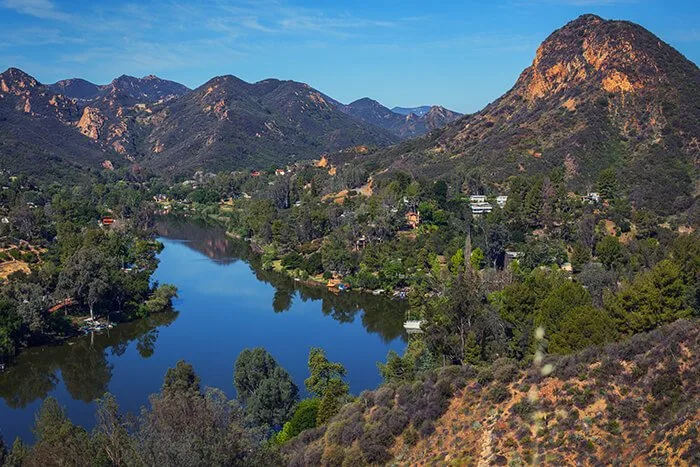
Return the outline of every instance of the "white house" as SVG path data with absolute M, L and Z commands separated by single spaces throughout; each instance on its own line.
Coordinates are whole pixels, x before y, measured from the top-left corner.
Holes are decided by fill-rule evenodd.
M 592 203 L 599 203 L 601 199 L 600 194 L 597 192 L 590 192 L 582 198 L 584 199 L 582 200 Z
M 472 195 L 469 197 L 470 203 L 484 203 L 486 200 L 486 196 L 484 195 Z
M 473 202 L 469 204 L 471 209 L 474 215 L 480 215 L 486 213 L 490 213 L 494 207 L 490 203 L 486 202 Z
M 501 195 L 496 198 L 496 201 L 500 208 L 504 208 L 504 207 L 506 204 L 509 196 Z

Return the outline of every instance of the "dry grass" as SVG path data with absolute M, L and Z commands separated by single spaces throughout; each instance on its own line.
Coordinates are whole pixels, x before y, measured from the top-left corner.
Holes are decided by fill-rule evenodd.
M 0 263 L 0 279 L 6 279 L 10 275 L 16 272 L 21 271 L 25 273 L 29 274 L 30 272 L 29 264 L 23 261 L 10 261 L 8 262 Z

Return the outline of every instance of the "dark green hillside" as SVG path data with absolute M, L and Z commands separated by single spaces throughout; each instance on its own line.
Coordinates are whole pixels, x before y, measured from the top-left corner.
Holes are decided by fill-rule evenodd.
M 12 68 L 0 74 L 0 168 L 8 171 L 13 174 L 26 174 L 49 180 L 67 176 L 76 177 L 80 175 L 76 169 L 100 170 L 104 160 L 111 160 L 115 165 L 119 164 L 115 153 L 105 151 L 102 147 L 79 132 L 76 127 L 81 117 L 81 110 L 70 100 L 55 94 L 51 90 L 20 70 Z
M 231 75 L 215 78 L 165 108 L 159 117 L 162 121 L 149 136 L 148 141 L 152 154 L 144 163 L 155 168 L 180 173 L 190 173 L 195 169 L 221 170 L 249 167 L 265 167 L 271 164 L 282 165 L 297 159 L 311 159 L 323 153 L 363 144 L 383 146 L 395 142 L 396 138 L 385 130 L 363 123 L 344 114 L 336 109 L 336 102 L 305 84 L 289 81 L 267 80 L 251 85 Z

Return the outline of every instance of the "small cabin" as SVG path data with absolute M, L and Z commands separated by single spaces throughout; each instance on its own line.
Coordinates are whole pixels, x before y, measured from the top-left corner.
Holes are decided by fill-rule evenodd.
M 523 253 L 519 251 L 506 251 L 505 254 L 505 259 L 504 266 L 506 267 L 512 262 L 517 259 L 522 257 Z
M 484 195 L 471 195 L 469 198 L 470 203 L 482 203 L 486 202 L 486 196 Z
M 251 171 L 250 175 L 253 177 L 259 177 L 261 174 L 261 172 L 256 170 L 252 171 Z
M 509 196 L 501 195 L 496 198 L 496 202 L 499 206 L 500 208 L 504 208 L 507 202 Z
M 114 224 L 115 221 L 114 218 L 105 216 L 107 217 L 103 217 L 100 221 L 100 224 L 104 226 L 108 226 Z
M 279 176 L 283 176 L 286 173 L 284 169 L 278 168 L 275 171 L 275 175 Z

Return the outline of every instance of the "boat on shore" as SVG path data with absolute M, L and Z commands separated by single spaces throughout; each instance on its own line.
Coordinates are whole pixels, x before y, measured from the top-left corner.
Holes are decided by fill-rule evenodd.
M 99 332 L 114 328 L 115 324 L 109 321 L 101 321 L 91 318 L 86 318 L 84 321 L 84 325 L 80 327 L 80 331 L 86 334 L 95 332 Z

